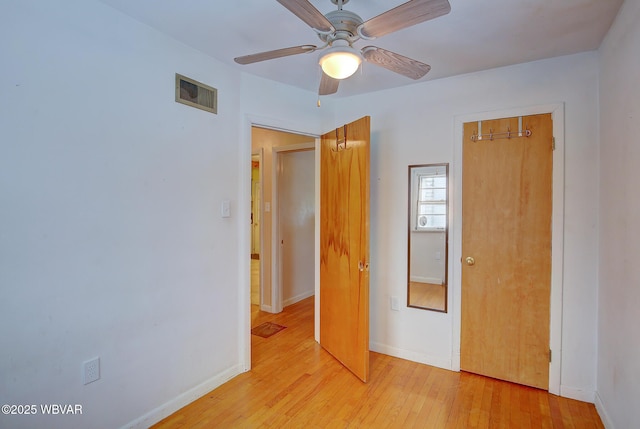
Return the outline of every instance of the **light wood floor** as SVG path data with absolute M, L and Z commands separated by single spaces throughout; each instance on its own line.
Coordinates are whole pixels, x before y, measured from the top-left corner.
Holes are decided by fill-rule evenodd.
M 409 297 L 410 305 L 418 307 L 428 308 L 445 311 L 446 293 L 446 288 L 444 285 L 416 282 L 411 281 L 410 284 L 410 292 Z
M 252 336 L 253 370 L 240 375 L 158 423 L 155 428 L 427 428 L 604 428 L 593 405 L 552 395 L 546 392 L 468 373 L 457 373 L 371 352 L 371 380 L 367 385 L 361 382 L 320 347 L 313 339 L 313 296 L 289 307 L 282 313 L 275 315 L 261 312 L 254 306 L 252 313 L 252 327 L 269 320 L 288 327 L 268 339 Z

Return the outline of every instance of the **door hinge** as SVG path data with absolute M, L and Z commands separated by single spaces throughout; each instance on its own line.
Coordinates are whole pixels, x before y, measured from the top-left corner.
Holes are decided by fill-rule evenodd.
M 553 362 L 552 361 L 552 351 L 553 350 L 549 349 L 549 363 Z
M 556 142 L 555 137 L 552 137 L 552 151 L 555 151 L 556 149 Z

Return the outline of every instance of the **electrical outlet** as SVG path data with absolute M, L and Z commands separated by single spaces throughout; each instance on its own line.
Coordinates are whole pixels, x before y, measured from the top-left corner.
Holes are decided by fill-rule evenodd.
M 221 215 L 223 218 L 227 218 L 231 217 L 230 210 L 230 201 L 228 200 L 224 200 L 222 201 L 221 210 Z
M 86 385 L 95 381 L 100 378 L 100 360 L 99 357 L 83 362 L 84 376 L 84 384 Z

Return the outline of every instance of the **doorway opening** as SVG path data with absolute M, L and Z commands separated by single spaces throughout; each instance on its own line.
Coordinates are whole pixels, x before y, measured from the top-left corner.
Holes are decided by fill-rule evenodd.
M 370 118 L 364 117 L 317 137 L 264 128 L 251 124 L 251 152 L 263 150 L 262 176 L 261 239 L 260 261 L 263 271 L 261 289 L 262 302 L 258 314 L 266 312 L 280 316 L 284 301 L 292 307 L 299 302 L 312 300 L 314 305 L 314 340 L 363 381 L 368 380 L 369 354 L 368 343 L 369 321 L 369 172 Z M 284 213 L 288 198 L 282 196 L 287 192 L 277 185 L 279 177 L 281 182 L 290 186 L 306 180 L 311 185 L 300 193 L 307 197 L 307 202 L 293 210 L 293 220 L 288 220 Z M 251 306 L 247 333 L 244 360 L 247 371 L 258 356 L 252 356 L 253 332 L 255 306 Z M 296 223 L 313 225 L 313 235 L 307 227 L 304 234 L 296 232 L 287 236 L 287 228 Z M 310 255 L 311 264 L 296 262 L 287 264 L 287 246 L 291 246 L 289 256 Z M 307 275 L 302 282 L 314 285 L 302 290 L 292 290 L 299 287 L 296 269 L 303 265 L 307 267 L 298 271 Z M 285 165 L 306 154 L 312 155 L 304 167 L 294 168 Z M 299 251 L 290 244 L 300 236 L 311 251 Z M 332 304 L 346 301 L 352 304 L 342 311 Z M 301 175 L 291 178 L 281 177 L 297 169 Z M 288 275 L 293 277 L 291 290 L 284 286 Z M 308 217 L 313 212 L 313 221 L 297 222 L 302 218 Z M 339 236 L 340 247 L 332 245 Z
M 261 323 L 272 314 L 280 314 L 285 307 L 312 297 L 315 293 L 316 169 L 315 149 L 316 137 L 260 127 L 253 125 L 251 131 L 251 330 Z

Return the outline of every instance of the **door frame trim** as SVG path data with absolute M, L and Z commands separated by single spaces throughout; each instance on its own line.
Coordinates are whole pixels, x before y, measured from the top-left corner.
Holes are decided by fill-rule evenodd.
M 238 216 L 242 219 L 248 219 L 251 211 L 250 203 L 251 195 L 250 174 L 252 146 L 252 127 L 258 127 L 305 135 L 315 138 L 317 143 L 320 134 L 311 132 L 298 130 L 299 124 L 286 120 L 247 113 L 243 117 L 239 140 L 241 140 L 238 167 L 240 174 L 240 184 L 238 194 Z M 241 371 L 246 372 L 251 370 L 251 294 L 250 259 L 246 257 L 250 252 L 250 231 L 245 222 L 238 222 L 239 225 L 237 229 L 240 240 L 238 253 L 239 267 L 238 277 L 239 285 L 237 309 L 240 331 L 239 330 L 238 358 L 240 363 Z M 316 216 L 316 238 L 319 233 L 319 220 Z M 319 202 L 319 183 L 316 190 L 316 198 Z M 319 264 L 318 253 L 316 251 L 316 264 Z M 316 265 L 316 272 L 317 280 L 319 276 Z M 317 249 L 320 243 L 316 240 Z
M 460 372 L 461 298 L 462 221 L 462 158 L 463 124 L 467 122 L 538 114 L 551 113 L 553 122 L 553 135 L 555 139 L 555 149 L 553 153 L 552 244 L 550 314 L 550 348 L 553 358 L 549 367 L 549 393 L 561 395 L 562 332 L 564 237 L 564 167 L 565 145 L 564 130 L 565 126 L 564 111 L 564 102 L 523 107 L 515 107 L 502 110 L 481 112 L 454 116 L 454 160 L 451 175 L 453 179 L 453 194 L 450 223 L 452 227 L 450 233 L 450 240 L 452 244 L 452 262 L 453 270 L 451 282 L 452 286 L 450 293 L 453 324 L 452 329 L 452 369 Z

